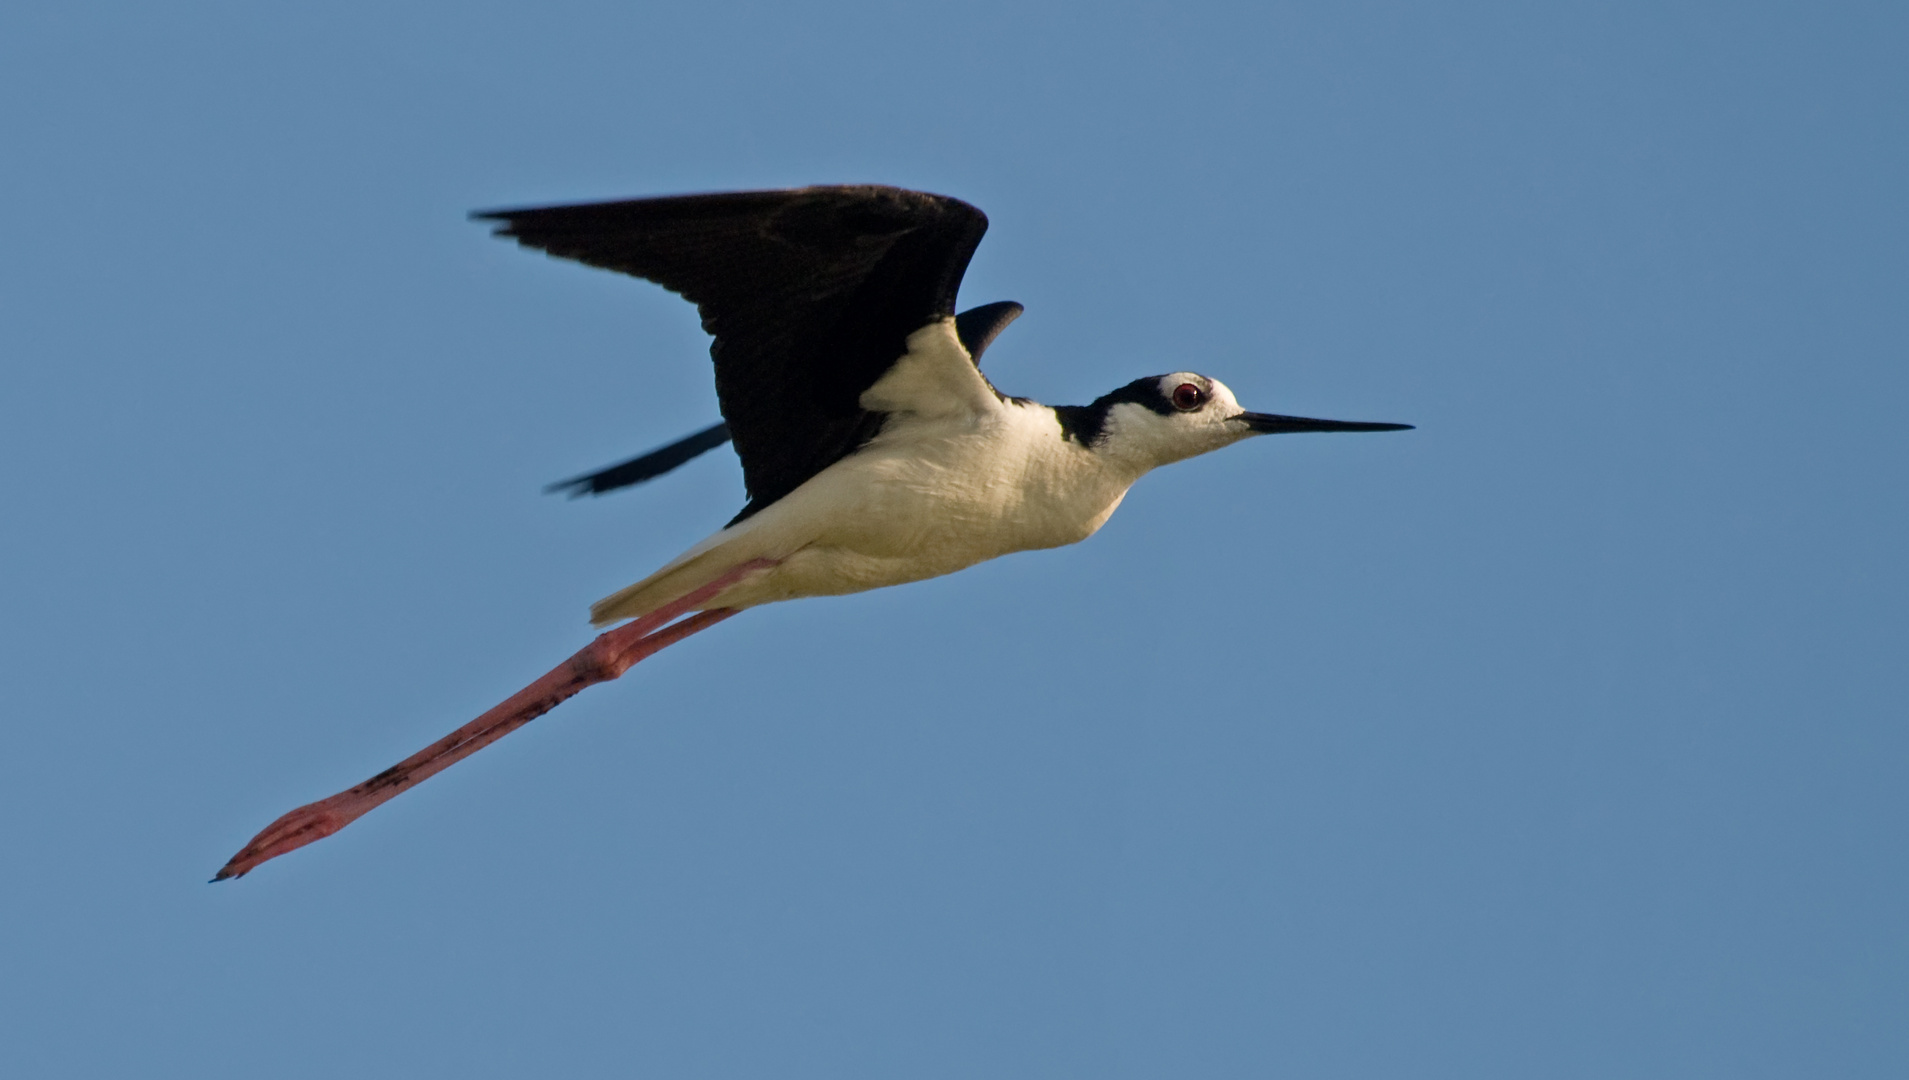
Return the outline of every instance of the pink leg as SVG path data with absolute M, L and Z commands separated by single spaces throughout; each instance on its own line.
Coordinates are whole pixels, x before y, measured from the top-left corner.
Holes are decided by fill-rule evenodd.
M 641 660 L 736 613 L 735 609 L 706 610 L 665 628 L 666 623 L 710 600 L 751 573 L 774 566 L 775 560 L 760 559 L 741 565 L 677 601 L 600 636 L 562 664 L 486 713 L 403 761 L 352 788 L 287 813 L 259 833 L 214 876 L 213 882 L 240 877 L 268 860 L 335 833 L 376 806 L 535 719 L 589 685 L 615 679 Z

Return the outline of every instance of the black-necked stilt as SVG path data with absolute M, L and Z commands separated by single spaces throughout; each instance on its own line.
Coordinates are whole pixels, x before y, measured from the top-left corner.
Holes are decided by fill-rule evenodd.
M 587 685 L 617 677 L 645 657 L 747 607 L 799 597 L 850 593 L 943 575 L 1000 555 L 1079 542 L 1099 530 L 1137 479 L 1154 468 L 1271 432 L 1403 430 L 1410 425 L 1331 421 L 1244 411 L 1219 381 L 1187 371 L 1138 379 L 1085 406 L 1050 407 L 999 393 L 976 367 L 983 350 L 1023 308 L 1000 302 L 955 314 L 957 287 L 988 223 L 981 211 L 956 199 L 876 185 L 658 198 L 476 214 L 527 247 L 654 281 L 696 303 L 709 333 L 723 423 L 633 460 L 553 486 L 578 494 L 598 493 L 653 477 L 733 437 L 750 501 L 732 522 L 654 573 L 592 606 L 597 625 L 629 619 L 505 702 L 426 749 L 356 787 L 283 815 L 230 860 L 213 880 L 240 876 L 269 859 L 330 834 L 387 799 L 540 715 Z

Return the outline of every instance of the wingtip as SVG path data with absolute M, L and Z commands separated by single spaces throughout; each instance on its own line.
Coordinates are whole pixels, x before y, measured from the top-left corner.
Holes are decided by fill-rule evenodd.
M 598 493 L 594 482 L 595 474 L 567 479 L 547 484 L 541 489 L 544 494 L 563 494 L 570 499 L 576 499 Z
M 514 218 L 516 211 L 492 209 L 468 211 L 467 220 L 491 226 L 490 234 L 495 237 L 509 239 L 516 239 Z

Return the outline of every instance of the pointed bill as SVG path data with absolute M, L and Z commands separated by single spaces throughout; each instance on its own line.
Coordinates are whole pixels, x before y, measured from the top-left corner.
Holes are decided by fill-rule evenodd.
M 1316 432 L 1370 432 L 1412 430 L 1414 425 L 1391 423 L 1338 421 L 1274 414 L 1243 412 L 1230 419 L 1246 423 L 1255 434 L 1266 434 Z

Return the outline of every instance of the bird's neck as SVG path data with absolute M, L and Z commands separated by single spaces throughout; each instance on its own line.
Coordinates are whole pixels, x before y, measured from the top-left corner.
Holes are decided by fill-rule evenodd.
M 1085 406 L 1038 406 L 1051 416 L 1054 427 L 1043 427 L 1049 433 L 1058 429 L 1058 438 L 1066 451 L 1064 457 L 1075 462 L 1081 472 L 1098 474 L 1096 480 L 1110 478 L 1119 482 L 1124 489 L 1153 467 L 1154 463 L 1109 436 L 1107 409 L 1097 403 Z

